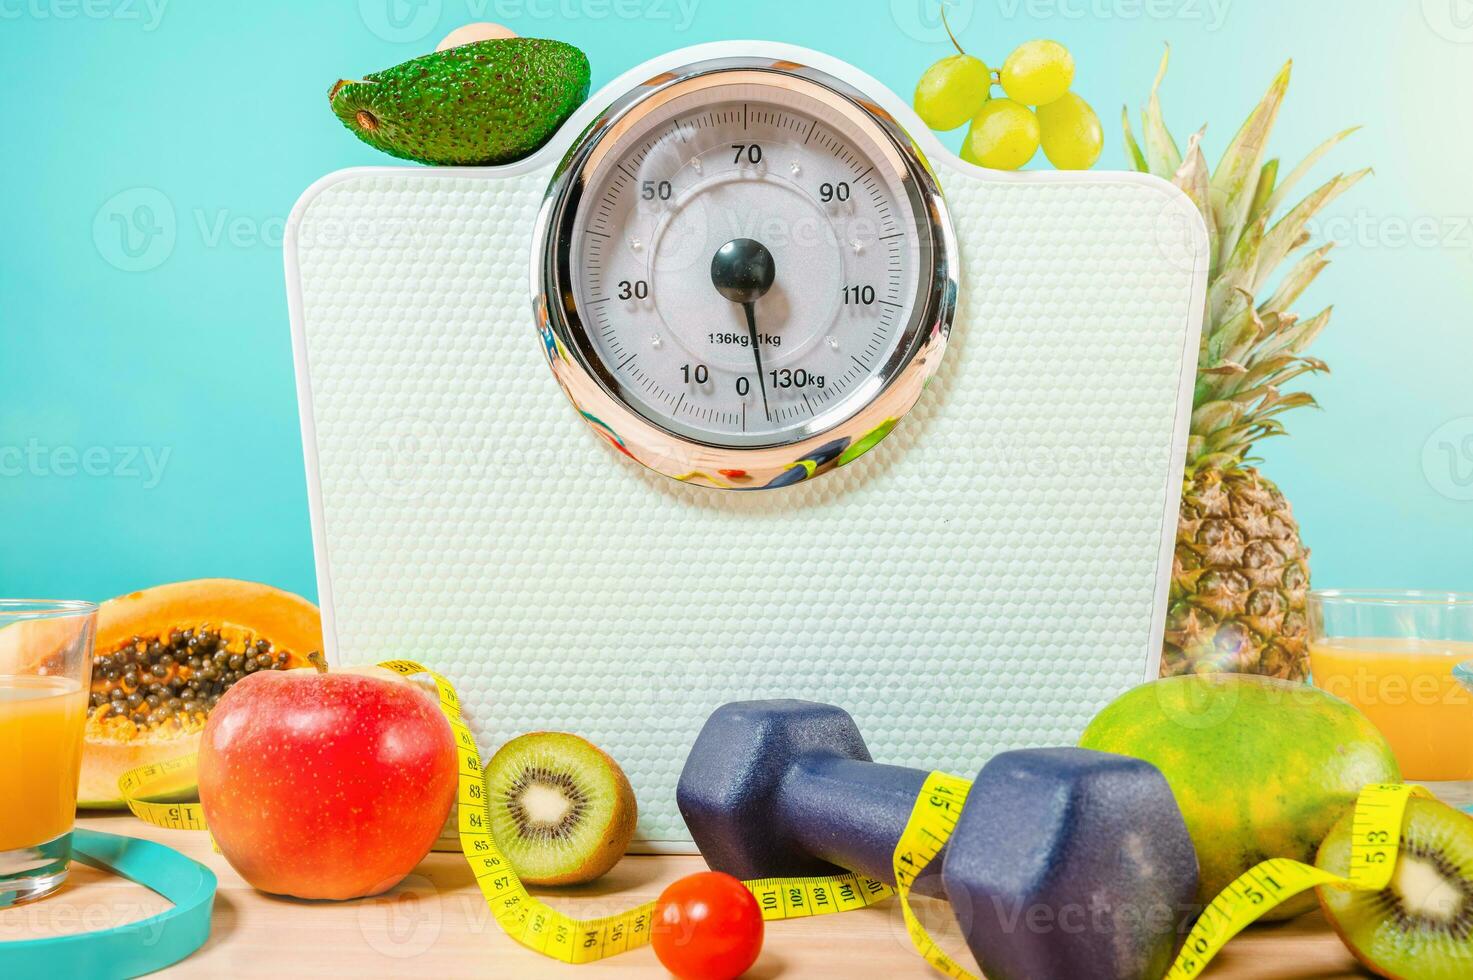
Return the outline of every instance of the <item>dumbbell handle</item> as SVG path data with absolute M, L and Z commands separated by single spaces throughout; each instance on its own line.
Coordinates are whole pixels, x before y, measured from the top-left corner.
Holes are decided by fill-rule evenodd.
M 801 760 L 784 778 L 776 798 L 776 821 L 782 832 L 811 855 L 845 869 L 894 885 L 893 853 L 928 774 L 921 770 L 836 757 L 818 757 Z M 940 854 L 917 879 L 915 889 L 922 894 L 943 895 L 940 876 L 941 860 Z

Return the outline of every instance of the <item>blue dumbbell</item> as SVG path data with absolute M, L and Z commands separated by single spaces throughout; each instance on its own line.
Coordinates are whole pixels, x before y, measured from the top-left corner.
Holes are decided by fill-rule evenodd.
M 916 881 L 916 891 L 947 897 L 970 948 L 989 980 L 1087 976 L 1101 980 L 1157 980 L 1164 972 L 1198 887 L 1195 852 L 1170 789 L 1158 770 L 1144 761 L 1080 749 L 1062 748 L 1002 753 L 979 774 L 945 852 Z M 920 770 L 874 763 L 851 716 L 837 707 L 798 700 L 733 702 L 711 715 L 691 750 L 677 787 L 678 805 L 695 842 L 711 868 L 745 879 L 858 873 L 894 884 L 892 854 L 928 773 Z

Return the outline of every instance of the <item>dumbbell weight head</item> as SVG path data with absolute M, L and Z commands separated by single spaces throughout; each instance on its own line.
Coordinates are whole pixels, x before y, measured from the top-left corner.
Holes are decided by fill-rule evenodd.
M 923 771 L 874 763 L 851 715 L 834 706 L 794 700 L 735 702 L 716 709 L 701 731 L 689 755 L 677 787 L 677 803 L 694 840 L 711 868 L 748 880 L 767 877 L 832 875 L 852 871 L 893 883 L 892 852 L 926 776 Z M 939 891 L 939 867 L 927 880 Z
M 1041 977 L 1090 977 L 1102 980 L 1154 980 L 1164 975 L 1182 931 L 1177 927 L 1193 910 L 1198 874 L 1195 850 L 1168 784 L 1157 768 L 1138 759 L 1074 748 L 1011 751 L 994 757 L 979 773 L 951 838 L 942 869 L 946 893 L 967 942 L 988 980 L 1034 980 Z

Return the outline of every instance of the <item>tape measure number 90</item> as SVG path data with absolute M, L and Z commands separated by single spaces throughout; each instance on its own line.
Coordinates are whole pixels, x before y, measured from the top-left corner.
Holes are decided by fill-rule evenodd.
M 458 695 L 447 679 L 415 662 L 400 659 L 378 665 L 404 676 L 427 674 L 436 685 L 441 709 L 452 727 L 458 759 L 458 829 L 463 853 L 499 926 L 515 940 L 547 956 L 572 964 L 592 962 L 648 944 L 654 925 L 654 902 L 606 917 L 582 920 L 565 915 L 529 894 L 490 833 L 482 765 L 473 734 L 461 717 Z M 1430 795 L 1419 787 L 1380 783 L 1363 789 L 1355 810 L 1350 874 L 1345 878 L 1289 859 L 1271 859 L 1243 874 L 1210 903 L 1192 930 L 1165 980 L 1193 980 L 1223 946 L 1243 928 L 1280 903 L 1316 885 L 1379 891 L 1388 885 L 1397 859 L 1402 821 L 1408 797 Z M 958 777 L 937 772 L 927 778 L 893 855 L 897 888 L 859 874 L 816 878 L 772 878 L 746 882 L 767 920 L 809 917 L 867 907 L 897 893 L 909 935 L 919 954 L 937 970 L 959 980 L 980 980 L 937 946 L 911 908 L 910 890 L 918 874 L 936 857 L 953 831 L 972 784 Z M 130 770 L 120 779 L 121 794 L 134 814 L 153 825 L 170 829 L 203 830 L 207 825 L 200 805 L 155 803 L 138 798 L 153 781 L 195 765 L 192 756 Z

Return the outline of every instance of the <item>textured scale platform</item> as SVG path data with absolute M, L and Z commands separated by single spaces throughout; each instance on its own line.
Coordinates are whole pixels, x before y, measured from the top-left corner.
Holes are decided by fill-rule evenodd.
M 997 750 L 1072 742 L 1098 707 L 1155 671 L 1201 300 L 1202 245 L 1186 204 L 1166 185 L 1110 174 L 1032 180 L 986 173 L 957 162 L 925 135 L 920 144 L 939 171 L 960 240 L 962 296 L 944 364 L 913 412 L 880 447 L 844 469 L 787 490 L 734 494 L 683 485 L 637 467 L 585 427 L 552 378 L 531 320 L 532 229 L 560 147 L 511 168 L 476 170 L 363 169 L 332 175 L 303 197 L 289 230 L 288 261 L 321 592 L 331 657 L 354 663 L 409 656 L 443 670 L 458 686 L 484 752 L 528 729 L 572 730 L 605 748 L 624 765 L 640 799 L 639 839 L 655 848 L 689 846 L 673 791 L 686 752 L 710 710 L 725 701 L 787 697 L 841 704 L 854 715 L 877 760 L 972 775 Z

